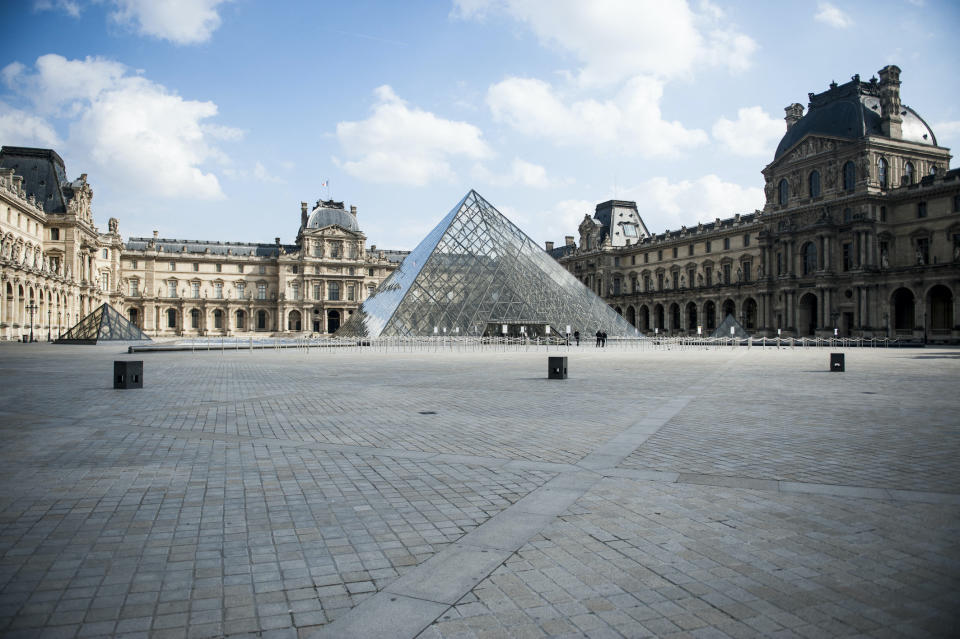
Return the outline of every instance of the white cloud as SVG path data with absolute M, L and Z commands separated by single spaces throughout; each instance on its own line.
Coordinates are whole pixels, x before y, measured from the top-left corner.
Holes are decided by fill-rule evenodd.
M 749 64 L 757 43 L 727 23 L 721 10 L 708 2 L 700 2 L 699 11 L 693 11 L 684 0 L 596 0 L 589 2 L 574 0 L 454 0 L 454 17 L 483 20 L 489 13 L 502 12 L 529 27 L 543 45 L 572 53 L 582 64 L 578 78 L 583 86 L 609 85 L 638 74 L 667 78 L 688 74 L 699 64 L 724 66 L 738 72 Z
M 59 146 L 61 142 L 52 125 L 41 117 L 13 108 L 0 101 L 0 139 L 6 145 L 52 147 Z
M 818 12 L 814 15 L 815 20 L 822 22 L 832 27 L 840 29 L 850 27 L 853 23 L 849 16 L 839 8 L 828 2 L 818 2 Z
M 80 3 L 75 0 L 34 0 L 34 11 L 58 10 L 62 11 L 72 17 L 76 18 L 80 17 L 81 9 Z
M 724 181 L 716 175 L 708 174 L 697 179 L 672 182 L 667 177 L 654 177 L 626 191 L 626 198 L 637 200 L 640 214 L 650 231 L 656 233 L 669 229 L 676 229 L 685 224 L 713 221 L 717 217 L 726 218 L 738 213 L 752 212 L 763 207 L 765 199 L 762 188 L 744 187 L 734 183 Z
M 131 189 L 146 195 L 166 197 L 218 199 L 223 197 L 217 176 L 203 168 L 209 161 L 221 161 L 226 155 L 213 143 L 217 140 L 235 139 L 238 130 L 208 123 L 217 113 L 217 105 L 208 101 L 186 100 L 163 86 L 140 76 L 130 75 L 123 64 L 99 58 L 69 60 L 53 53 L 38 58 L 33 73 L 15 69 L 9 75 L 16 90 L 34 102 L 36 110 L 50 118 L 65 120 L 69 125 L 69 136 L 64 144 L 72 154 L 88 158 L 104 176 L 122 182 Z
M 377 101 L 369 118 L 361 121 L 337 123 L 336 133 L 340 144 L 348 160 L 333 160 L 352 175 L 372 182 L 393 183 L 421 186 L 437 180 L 452 180 L 456 174 L 450 162 L 456 158 L 484 159 L 492 154 L 479 128 L 468 123 L 444 119 L 432 113 L 409 105 L 397 96 L 389 86 L 384 85 L 375 90 Z
M 257 161 L 254 168 L 253 177 L 259 181 L 263 182 L 284 183 L 283 179 L 270 173 L 267 169 L 261 162 Z
M 670 156 L 705 143 L 708 137 L 702 130 L 685 128 L 681 122 L 663 120 L 659 104 L 662 94 L 662 83 L 654 78 L 638 76 L 627 82 L 619 93 L 611 99 L 602 101 L 591 98 L 564 103 L 554 88 L 541 80 L 525 78 L 509 78 L 490 87 L 486 100 L 495 120 L 505 123 L 526 134 L 547 139 L 558 145 L 592 148 L 599 151 L 612 149 L 622 153 L 649 156 Z
M 112 0 L 115 7 L 109 17 L 119 24 L 134 28 L 141 34 L 171 41 L 177 44 L 194 44 L 206 42 L 220 25 L 221 19 L 217 11 L 219 5 L 223 4 L 226 0 Z
M 536 211 L 528 209 L 518 210 L 508 205 L 497 207 L 507 218 L 528 234 L 532 233 L 531 238 L 542 246 L 544 241 L 553 241 L 558 247 L 566 235 L 576 235 L 578 226 L 583 219 L 585 214 L 593 215 L 595 210 L 596 202 L 570 199 L 557 202 L 548 208 Z
M 717 120 L 712 129 L 713 137 L 727 148 L 731 153 L 741 156 L 768 156 L 772 154 L 773 146 L 785 133 L 785 126 L 783 121 L 772 118 L 759 106 L 739 108 L 737 120 L 732 121 L 722 117 Z
M 482 164 L 475 165 L 473 172 L 473 178 L 479 181 L 486 182 L 498 186 L 510 186 L 517 185 L 541 189 L 550 187 L 560 184 L 567 183 L 567 181 L 554 180 L 548 177 L 546 169 L 542 166 L 525 161 L 517 157 L 512 161 L 509 172 L 504 174 L 494 174 Z

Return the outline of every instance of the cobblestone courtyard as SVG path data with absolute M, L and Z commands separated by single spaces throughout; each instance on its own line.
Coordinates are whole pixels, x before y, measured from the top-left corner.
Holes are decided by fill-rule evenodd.
M 116 347 L 1 344 L 0 349 L 0 637 L 425 637 L 923 637 L 960 635 L 960 351 L 945 349 L 850 349 L 845 373 L 828 373 L 828 350 L 730 349 L 629 352 L 571 349 L 569 380 L 546 380 L 546 352 L 396 353 L 327 350 L 147 353 L 130 357 Z M 114 359 L 144 359 L 145 389 L 113 390 L 111 378 Z

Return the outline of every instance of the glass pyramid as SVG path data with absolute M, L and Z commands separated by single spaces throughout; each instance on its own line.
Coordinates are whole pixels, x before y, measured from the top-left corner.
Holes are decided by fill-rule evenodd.
M 718 338 L 730 337 L 743 338 L 751 337 L 741 324 L 729 313 L 711 335 L 711 337 Z
M 55 341 L 55 343 L 66 344 L 96 344 L 100 341 L 133 341 L 142 340 L 151 341 L 149 337 L 112 307 L 105 303 L 82 319 L 67 332 Z
M 578 331 L 586 338 L 603 329 L 609 336 L 638 337 L 638 332 L 627 322 L 477 193 L 471 190 L 424 239 L 337 332 L 338 336 L 379 337 L 384 336 L 475 335 L 510 335 L 543 336 Z

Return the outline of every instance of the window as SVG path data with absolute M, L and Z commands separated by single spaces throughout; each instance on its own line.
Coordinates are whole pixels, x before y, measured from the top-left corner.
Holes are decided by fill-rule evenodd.
M 914 183 L 914 167 L 911 162 L 907 162 L 904 167 L 903 184 L 910 185 Z
M 353 284 L 349 284 L 346 288 L 347 296 L 347 301 L 355 301 L 355 288 Z
M 693 256 L 695 251 L 695 247 L 692 243 L 688 245 L 688 256 Z
M 109 250 L 107 249 L 103 249 L 102 251 L 102 255 L 103 259 L 109 259 L 110 255 L 109 254 Z
M 338 282 L 330 282 L 328 285 L 328 300 L 335 301 L 340 301 L 340 286 Z
M 133 279 L 129 281 L 129 295 L 133 297 L 139 296 L 139 280 Z
M 223 299 L 223 283 L 219 282 L 214 283 L 215 291 L 215 298 L 219 299 Z
M 192 296 L 194 298 L 200 298 L 200 282 L 191 282 Z
M 266 330 L 267 324 L 267 312 L 262 310 L 257 312 L 257 330 Z
M 723 249 L 725 250 L 729 250 L 730 248 L 730 239 L 728 238 L 724 238 L 723 241 Z
M 662 250 L 658 250 L 657 255 L 657 259 L 658 261 L 662 261 L 663 257 L 663 252 Z
M 244 273 L 244 266 L 243 264 L 239 264 L 237 265 L 238 271 L 238 273 Z
M 299 283 L 295 282 L 291 284 L 292 297 L 295 301 L 300 299 L 300 287 Z
M 318 300 L 322 300 L 322 289 L 320 283 L 315 283 L 313 286 L 313 299 Z
M 236 313 L 236 318 L 235 320 L 237 330 L 243 330 L 245 327 L 245 315 L 243 311 L 239 310 Z
M 644 276 L 644 291 L 646 292 L 650 292 L 651 290 L 652 285 L 652 281 L 650 277 L 648 276 Z
M 174 281 L 168 281 L 168 297 L 172 298 L 177 297 L 177 283 L 174 279 Z
M 644 253 L 643 257 L 644 259 L 644 264 L 649 263 L 649 253 Z
M 783 274 L 782 263 L 782 253 L 778 252 L 776 256 L 776 268 L 778 276 Z
M 369 277 L 373 277 L 374 275 L 374 269 L 372 268 L 368 268 L 368 275 Z
M 215 265 L 215 272 L 219 273 L 222 272 L 222 264 L 218 263 L 216 264 Z
M 294 274 L 298 274 L 299 270 L 298 265 L 294 265 L 290 268 L 292 268 L 292 273 Z
M 816 244 L 813 242 L 809 242 L 804 245 L 802 252 L 803 268 L 803 274 L 806 275 L 813 274 L 817 269 L 817 253 Z
M 929 238 L 923 237 L 925 238 L 917 238 L 916 243 L 916 263 L 919 265 L 925 265 L 929 264 Z
M 673 258 L 677 258 L 678 256 L 678 247 L 674 246 L 672 249 L 672 256 Z
M 638 235 L 637 230 L 637 226 L 633 224 L 623 224 L 622 226 L 624 233 L 625 237 L 632 238 L 636 238 Z
M 169 265 L 168 270 L 171 271 L 176 271 L 176 263 L 174 262 L 169 262 Z
M 778 190 L 779 194 L 779 203 L 781 206 L 787 204 L 789 199 L 789 187 L 788 183 L 786 179 L 781 179 Z
M 108 272 L 102 272 L 100 279 L 101 290 L 109 292 L 110 288 L 109 285 L 110 277 Z
M 167 328 L 176 328 L 176 309 L 167 309 Z
M 852 257 L 853 257 L 852 250 L 852 243 L 848 242 L 842 243 L 842 267 L 843 271 L 848 271 L 853 268 Z
M 190 315 L 191 313 L 191 328 L 195 329 L 199 328 L 199 320 L 200 314 L 198 309 L 192 309 Z
M 261 275 L 266 273 L 266 266 L 264 265 L 259 265 L 259 274 L 261 274 Z
M 886 189 L 888 185 L 888 163 L 883 157 L 879 157 L 877 161 L 877 179 L 881 188 Z
M 266 288 L 267 288 L 265 283 L 257 283 L 257 299 L 263 300 L 266 299 Z
M 712 250 L 712 245 L 711 241 L 707 240 L 709 241 L 705 241 L 705 252 L 709 254 Z
M 223 312 L 217 309 L 214 313 L 214 329 L 223 329 Z
M 731 264 L 727 263 L 722 265 L 723 281 L 724 284 L 730 284 L 731 280 Z
M 882 222 L 886 222 L 887 220 L 887 210 L 885 206 L 881 206 L 880 209 L 880 221 Z
M 341 257 L 342 253 L 342 242 L 336 241 L 331 242 L 331 246 L 330 257 L 333 258 L 337 258 Z
M 50 239 L 53 240 L 58 240 L 60 239 L 59 234 L 59 229 L 57 228 L 51 228 L 50 231 Z
M 615 256 L 614 259 L 614 265 L 615 267 L 619 267 L 620 265 L 620 258 L 619 256 Z
M 687 271 L 687 285 L 689 288 L 693 288 L 695 283 L 696 273 L 696 268 L 688 268 Z
M 855 187 L 856 177 L 856 171 L 854 162 L 849 161 L 844 164 L 843 171 L 843 189 L 846 191 L 853 191 Z
M 199 263 L 195 262 L 192 266 L 194 272 L 198 272 L 199 270 Z
M 712 286 L 712 266 L 704 266 L 704 272 L 705 282 L 707 286 Z
M 243 299 L 245 292 L 245 282 L 238 282 L 236 285 L 238 299 Z
M 743 274 L 743 281 L 749 283 L 751 280 L 752 265 L 752 261 L 744 261 L 742 266 Z
M 852 212 L 851 208 L 847 207 L 843 209 L 843 222 L 848 222 L 852 221 Z
M 743 237 L 743 246 L 745 247 L 749 247 L 751 238 L 750 234 L 745 234 Z
M 923 218 L 927 217 L 927 202 L 919 202 L 917 205 L 917 218 Z
M 138 267 L 138 261 L 136 260 L 131 260 L 131 268 L 133 269 L 137 269 Z
M 810 173 L 808 180 L 809 190 L 809 196 L 812 198 L 820 197 L 821 193 L 820 176 L 820 172 L 815 170 Z
M 658 273 L 657 276 L 657 289 L 662 291 L 664 288 L 664 274 L 662 273 Z

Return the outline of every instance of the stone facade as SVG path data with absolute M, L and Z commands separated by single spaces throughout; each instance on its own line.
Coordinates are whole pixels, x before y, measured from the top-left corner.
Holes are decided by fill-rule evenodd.
M 55 338 L 104 302 L 108 302 L 152 337 L 260 335 L 295 335 L 332 333 L 397 266 L 407 252 L 366 248 L 366 237 L 358 227 L 356 207 L 346 210 L 342 202 L 318 201 L 311 212 L 306 202 L 301 203 L 301 224 L 294 244 L 252 243 L 164 239 L 155 230 L 153 237 L 121 239 L 117 219 L 110 218 L 107 233 L 98 233 L 91 212 L 92 191 L 84 176 L 68 182 L 63 162 L 53 150 L 5 147 L 0 152 L 0 275 L 4 294 L 0 298 L 0 340 L 19 340 L 30 333 L 30 309 L 33 307 L 35 339 Z
M 958 295 L 960 291 L 960 170 L 949 170 L 950 150 L 938 146 L 933 132 L 916 112 L 900 103 L 898 67 L 886 67 L 867 83 L 857 76 L 818 95 L 810 93 L 810 108 L 805 116 L 801 104 L 786 107 L 787 131 L 771 163 L 764 168 L 766 202 L 763 210 L 639 238 L 637 242 L 619 248 L 608 241 L 610 230 L 599 215 L 587 216 L 580 226 L 579 242 L 568 236 L 565 246 L 547 248 L 564 266 L 644 332 L 683 335 L 710 334 L 728 314 L 757 336 L 833 336 L 898 337 L 937 342 L 960 342 Z
M 94 226 L 90 207 L 93 194 L 84 174 L 72 182 L 52 176 L 66 176 L 62 160 L 54 151 L 4 146 L 0 153 L 0 292 L 0 340 L 27 340 L 32 333 L 35 340 L 55 338 L 110 297 L 111 283 L 118 281 L 121 244 L 116 233 L 100 234 Z M 47 188 L 38 191 L 30 188 L 31 182 L 44 184 Z

